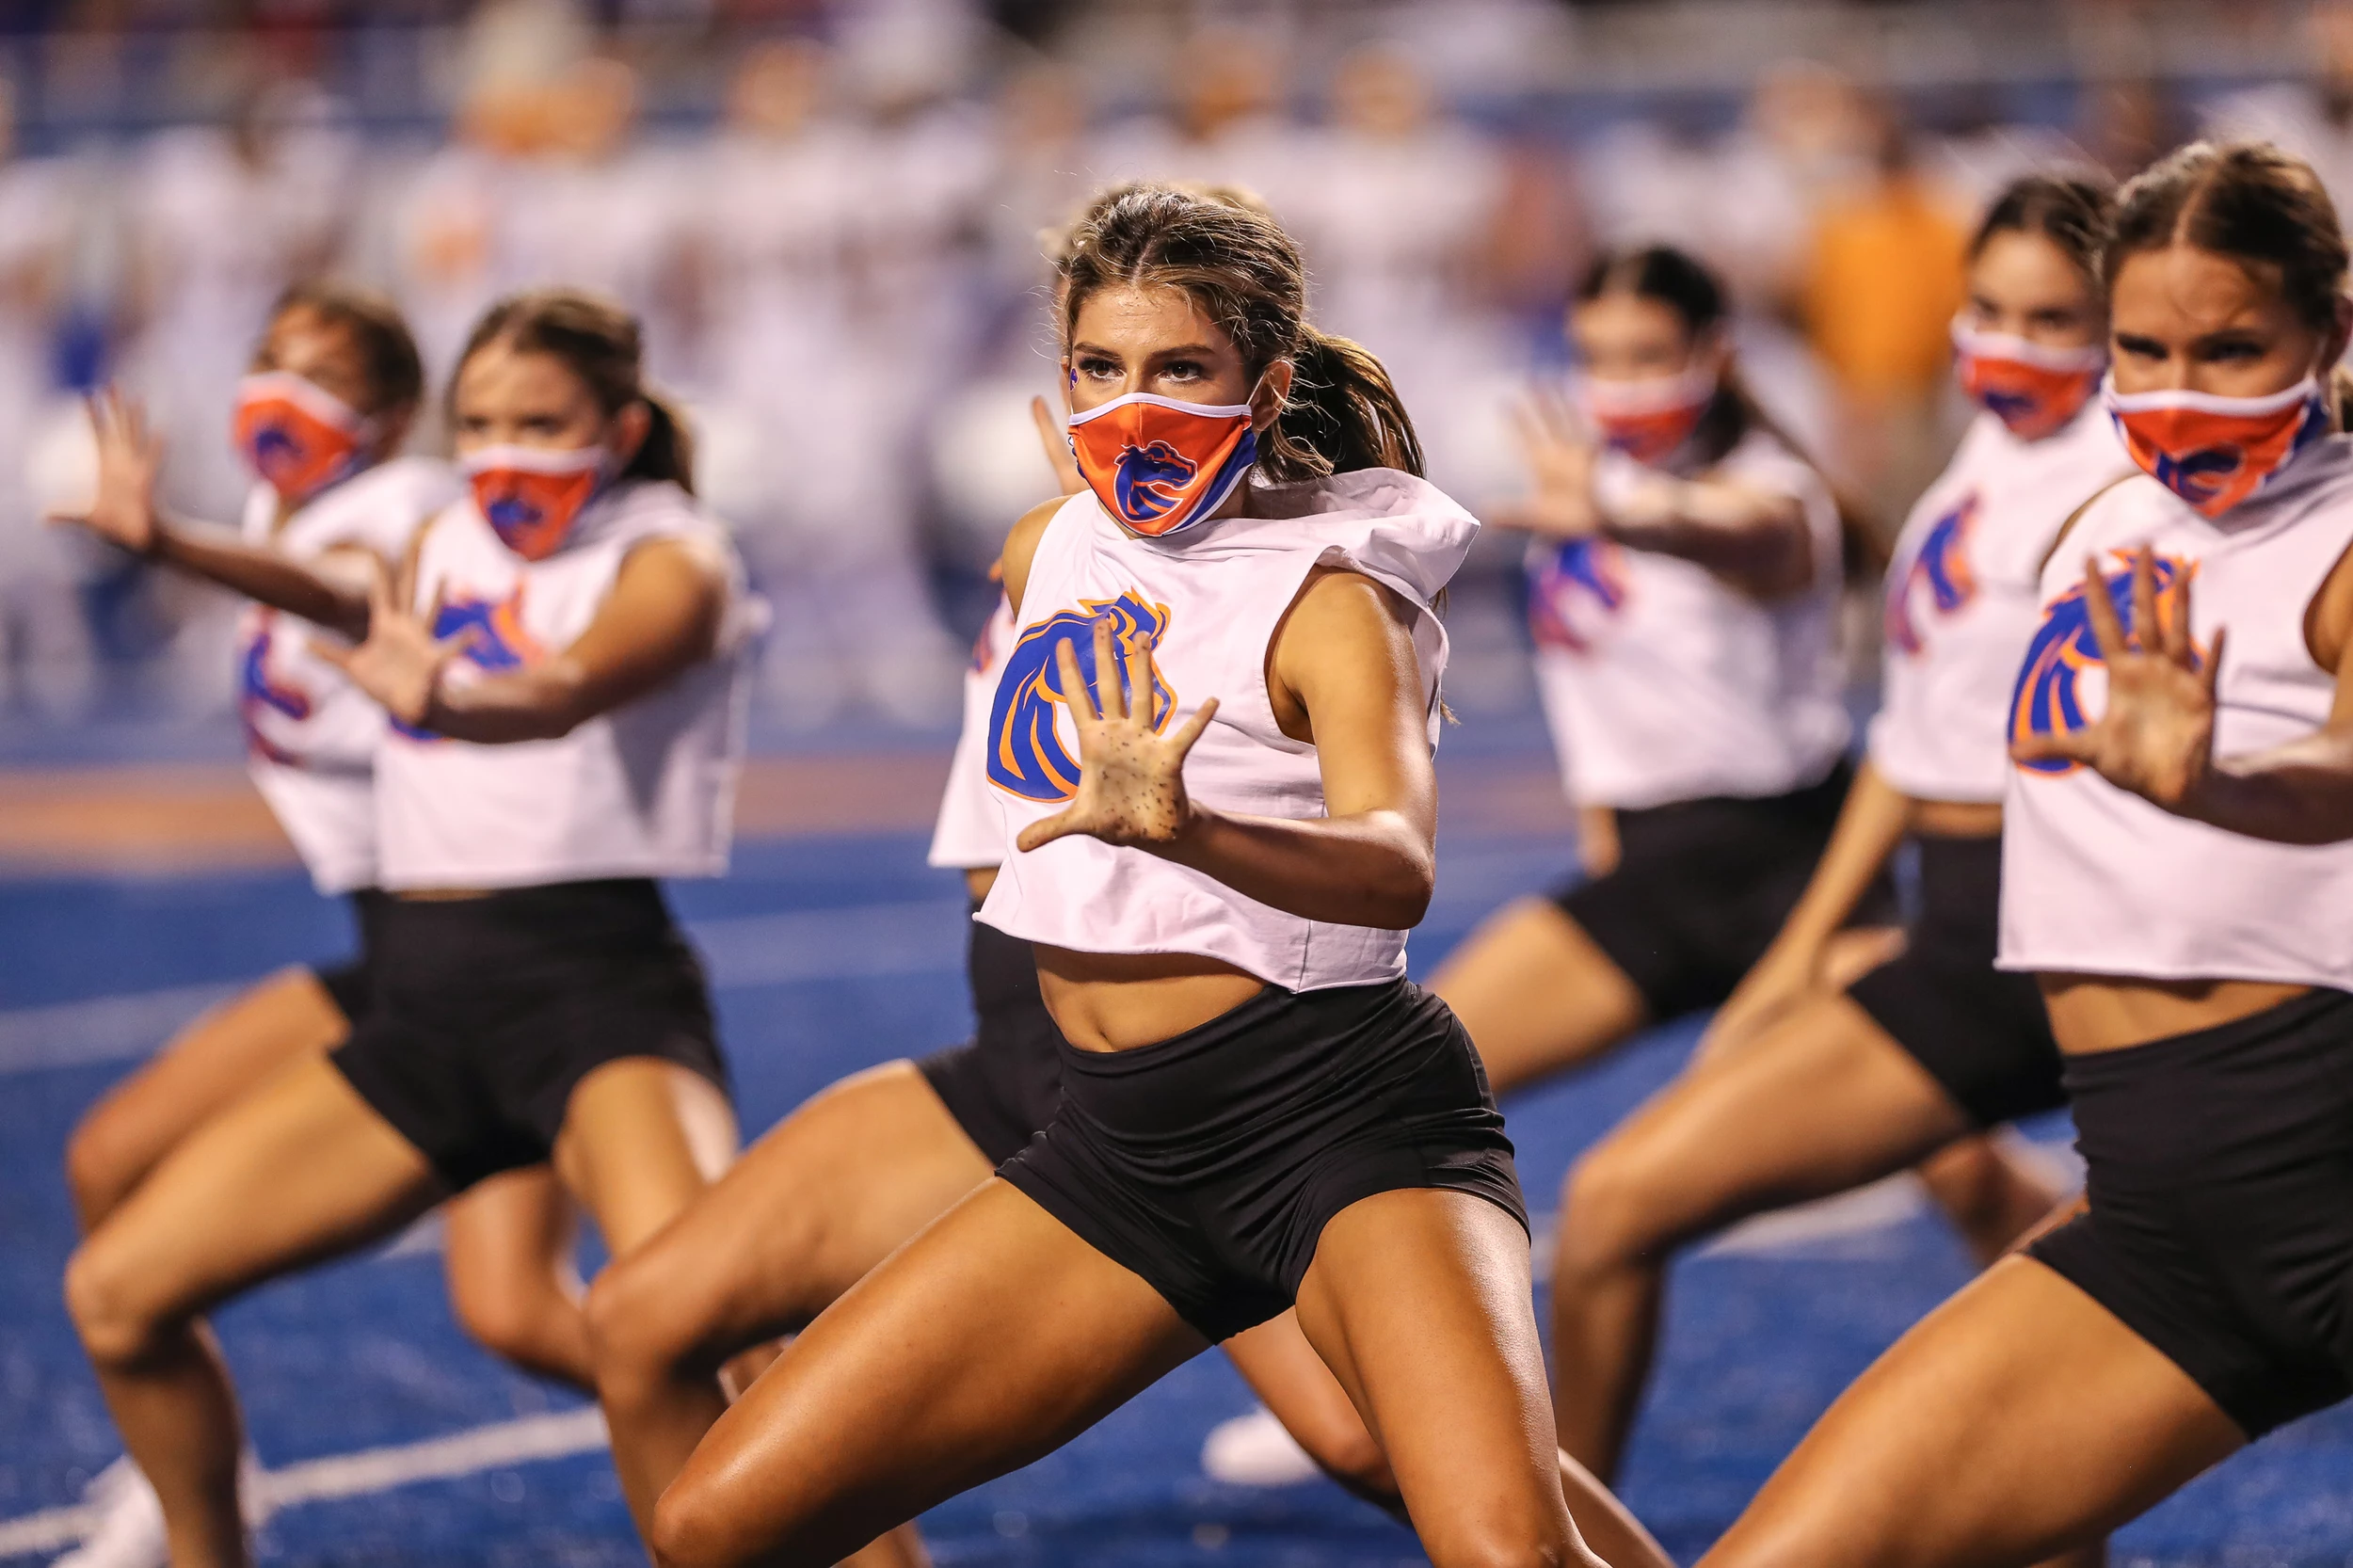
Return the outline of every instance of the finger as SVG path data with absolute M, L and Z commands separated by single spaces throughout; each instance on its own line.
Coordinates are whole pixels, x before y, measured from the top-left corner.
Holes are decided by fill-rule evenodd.
M 2190 632 L 2194 571 L 2185 571 L 2179 578 L 2169 615 L 2163 626 L 2162 647 L 2167 657 L 2178 666 L 2185 669 L 2195 667 L 2197 653 Z
M 2101 574 L 2096 557 L 2087 556 L 2084 592 L 2088 616 L 2094 633 L 2095 642 L 2105 661 L 2113 668 L 2129 649 L 2125 634 L 2107 586 Z
M 1550 442 L 1550 438 L 1532 401 L 1523 400 L 1513 405 L 1512 417 L 1514 437 L 1524 457 L 1533 464 Z
M 1098 722 L 1101 717 L 1093 696 L 1080 674 L 1071 644 L 1066 638 L 1056 645 L 1057 672 L 1062 684 L 1064 698 L 1075 720 L 1082 727 Z
M 1102 717 L 1108 721 L 1125 721 L 1128 715 L 1128 695 L 1121 680 L 1121 667 L 1116 660 L 1110 618 L 1098 616 L 1093 623 L 1094 664 L 1097 678 L 1097 705 Z
M 1077 824 L 1075 808 L 1032 824 L 1016 836 L 1016 848 L 1023 852 L 1032 851 L 1058 839 L 1082 831 Z
M 1580 428 L 1577 416 L 1564 389 L 1559 385 L 1547 383 L 1539 389 L 1539 409 L 1551 440 L 1560 444 L 1573 444 L 1578 438 Z
M 2034 732 L 2021 737 L 2010 746 L 2013 760 L 2023 762 L 2052 760 L 2089 762 L 2096 757 L 2097 742 L 2090 728 L 2049 733 Z
M 1124 652 L 1123 664 L 1130 708 L 1144 728 L 1154 729 L 1165 715 L 1157 712 L 1157 680 L 1152 638 L 1140 636 L 1131 641 Z
M 306 639 L 309 649 L 315 657 L 349 673 L 356 650 L 344 644 L 315 637 Z
M 371 556 L 368 562 L 368 597 L 372 618 L 379 620 L 388 619 L 397 613 L 389 574 L 380 559 Z
M 2168 646 L 2164 632 L 2159 622 L 2154 583 L 2154 561 L 2153 550 L 2144 545 L 2135 553 L 2132 568 L 2133 639 L 2142 651 L 2161 651 Z
M 2216 704 L 2219 672 L 2227 641 L 2227 628 L 2217 627 L 2206 653 L 2201 673 L 2201 689 L 2210 708 Z
M 1169 739 L 1176 761 L 1181 762 L 1200 737 L 1218 710 L 1219 700 L 1214 696 L 1205 701 L 1184 724 L 1177 728 Z

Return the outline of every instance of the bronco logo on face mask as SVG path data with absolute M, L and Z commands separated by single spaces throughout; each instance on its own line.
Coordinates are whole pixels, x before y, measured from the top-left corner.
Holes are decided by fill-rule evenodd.
M 1938 616 L 1955 615 L 1975 598 L 1977 585 L 1965 548 L 1977 516 L 1978 502 L 1974 492 L 1936 520 L 1903 571 L 1891 574 L 1884 614 L 1884 633 L 1889 644 L 1909 656 L 1920 653 L 1924 641 L 1912 613 L 1916 594 L 1925 585 L 1930 605 Z
M 1023 630 L 1007 660 L 992 704 L 986 773 L 994 785 L 1019 798 L 1044 803 L 1067 802 L 1076 792 L 1081 769 L 1059 725 L 1072 695 L 1063 689 L 1058 648 L 1070 646 L 1082 680 L 1099 710 L 1102 687 L 1096 663 L 1094 628 L 1098 619 L 1110 619 L 1115 660 L 1135 649 L 1159 647 L 1170 622 L 1167 605 L 1147 603 L 1131 589 L 1111 600 L 1081 600 L 1080 609 L 1060 611 Z M 1152 695 L 1157 729 L 1165 729 L 1176 697 L 1155 668 Z M 1125 669 L 1115 673 L 1126 693 Z
M 2027 649 L 2011 702 L 2010 738 L 2013 744 L 2028 736 L 2074 732 L 2089 724 L 2083 706 L 2081 681 L 2087 671 L 2105 668 L 2083 584 L 2079 583 L 2050 604 Z M 2195 562 L 2161 554 L 2153 562 L 2156 610 L 2160 623 L 2170 624 L 2182 612 L 2182 591 L 2195 570 Z M 2115 550 L 2120 568 L 2102 574 L 2102 584 L 2128 637 L 2134 633 L 2133 551 Z M 2064 758 L 2018 762 L 2019 767 L 2042 775 L 2063 775 L 2075 771 L 2079 764 Z
M 1257 442 L 1249 405 L 1203 406 L 1138 392 L 1070 417 L 1068 442 L 1080 472 L 1101 504 L 1132 533 L 1151 537 L 1173 534 L 1205 520 L 1225 501 L 1257 461 Z

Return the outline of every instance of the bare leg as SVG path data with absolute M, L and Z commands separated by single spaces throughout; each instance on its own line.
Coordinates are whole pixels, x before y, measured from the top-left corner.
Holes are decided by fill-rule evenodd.
M 1326 1224 L 1297 1298 L 1298 1320 L 1386 1451 L 1421 1544 L 1437 1568 L 1474 1564 L 1599 1562 L 1581 1540 L 1565 1504 L 1558 1455 L 1548 1435 L 1549 1402 L 1532 1311 L 1527 1238 L 1516 1222 L 1499 1208 L 1464 1192 L 1416 1190 L 1384 1192 L 1353 1205 Z
M 713 1428 L 660 1501 L 653 1535 L 656 1560 L 667 1568 L 754 1563 L 821 1568 L 940 1501 L 1049 1452 L 1207 1346 L 1142 1279 L 1096 1252 L 1010 1185 L 991 1179 L 916 1237 L 824 1312 Z
M 600 1391 L 624 1486 L 642 1528 L 650 1527 L 655 1501 L 726 1408 L 718 1379 L 721 1365 L 744 1346 L 802 1328 L 905 1240 L 987 1178 L 990 1167 L 912 1064 L 900 1061 L 856 1075 L 819 1094 L 771 1130 L 675 1222 L 603 1272 L 588 1298 Z
M 1480 1053 L 1493 1089 L 1499 1095 L 1550 1073 L 1591 1061 L 1652 1021 L 1634 984 L 1577 923 L 1547 899 L 1532 898 L 1516 901 L 1487 919 L 1438 970 L 1430 986 L 1459 1016 Z
M 85 1233 L 91 1231 L 194 1127 L 236 1100 L 293 1059 L 323 1053 L 344 1038 L 350 1026 L 314 974 L 306 968 L 280 971 L 201 1016 L 179 1032 L 153 1059 L 107 1092 L 76 1127 L 67 1147 L 67 1177 Z
M 2095 1542 L 2245 1445 L 2245 1436 L 2182 1370 L 2068 1282 L 2033 1259 L 2006 1258 L 1908 1333 L 1834 1403 L 1703 1562 L 1703 1568 L 1926 1568 L 2043 1560 Z
M 736 1127 L 724 1093 L 698 1074 L 657 1058 L 625 1058 L 604 1064 L 574 1087 L 554 1147 L 552 1163 L 568 1190 L 593 1215 L 614 1257 L 624 1256 L 683 1210 L 727 1166 L 735 1152 Z
M 1929 1192 L 1963 1239 L 1980 1266 L 1989 1266 L 2047 1215 L 2064 1194 L 2059 1186 L 2015 1157 L 1993 1134 L 1980 1134 L 1961 1138 L 1923 1161 L 1917 1171 Z
M 1560 1444 L 1605 1480 L 1612 1478 L 1649 1370 L 1666 1264 L 1674 1249 L 1753 1213 L 1849 1189 L 1903 1169 L 1966 1129 L 1965 1118 L 1938 1084 L 1847 997 L 1825 995 L 1789 1013 L 1754 1041 L 1690 1069 L 1660 1091 L 1577 1161 L 1564 1192 L 1553 1285 L 1554 1351 Z
M 437 1202 L 441 1192 L 426 1160 L 364 1104 L 330 1064 L 314 1058 L 297 1062 L 184 1139 L 78 1249 L 66 1273 L 67 1302 L 128 1450 L 156 1489 L 177 1568 L 210 1568 L 247 1561 L 236 1481 L 242 1426 L 229 1379 L 199 1313 L 254 1284 L 386 1235 Z
M 552 1171 L 543 1164 L 493 1176 L 448 1202 L 445 1212 L 445 1271 L 453 1311 L 466 1331 L 487 1349 L 528 1371 L 593 1392 L 594 1376 L 580 1279 L 572 1257 L 577 1236 L 576 1209 Z

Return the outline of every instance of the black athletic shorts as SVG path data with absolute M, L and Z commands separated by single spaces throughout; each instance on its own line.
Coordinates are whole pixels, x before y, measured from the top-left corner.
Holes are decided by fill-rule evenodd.
M 1148 1047 L 1104 1054 L 1062 1045 L 1063 1109 L 1045 1131 L 998 1172 L 1097 1250 L 1143 1277 L 1212 1343 L 1273 1318 L 1290 1306 L 1327 1222 L 1354 1202 L 1391 1190 L 1438 1188 L 1476 1193 L 1528 1224 L 1510 1142 L 1467 1034 L 1442 1001 L 1407 981 L 1298 993 L 1273 987 L 1202 1026 Z
M 362 1097 L 426 1157 L 454 1192 L 489 1176 L 548 1160 L 575 1086 L 594 1069 L 621 1058 L 650 1057 L 678 1063 L 728 1089 L 704 976 L 654 882 L 632 879 L 546 886 L 449 901 L 388 900 L 374 954 L 378 1003 L 330 1058 Z
M 1998 936 L 2001 840 L 1994 838 L 1918 838 L 1920 914 L 1910 929 L 1905 952 L 1849 985 L 1849 993 L 1868 1016 L 1929 1073 L 1981 1128 L 2064 1106 L 2060 1054 L 2035 978 L 1993 968 Z
M 946 1108 L 992 1165 L 1000 1164 L 1026 1145 L 1052 1118 L 1062 1099 L 1061 1033 L 1043 1003 L 1032 945 L 981 921 L 972 920 L 968 942 L 968 975 L 978 1023 L 973 1040 L 920 1060 L 916 1065 Z
M 1821 782 L 1786 794 L 1763 798 L 1712 797 L 1616 812 L 1621 861 L 1607 875 L 1564 883 L 1552 898 L 1635 984 L 1655 1021 L 1721 1005 L 1772 941 L 1806 886 L 1834 826 L 1853 774 L 1843 759 Z M 1882 876 L 1858 906 L 1850 924 L 1893 924 L 1897 915 L 1892 882 Z
M 2189 1375 L 2251 1439 L 2353 1394 L 2353 994 L 2319 989 L 2231 1024 L 2116 1050 L 2069 1056 L 2064 1072 L 2088 1175 L 2089 1211 L 2030 1244 L 2029 1254 L 2073 1282 Z
M 312 973 L 345 1020 L 357 1021 L 372 1009 L 374 1001 L 373 953 L 385 907 L 392 902 L 390 895 L 377 888 L 360 888 L 348 895 L 358 949 L 352 957 L 340 965 L 312 968 Z

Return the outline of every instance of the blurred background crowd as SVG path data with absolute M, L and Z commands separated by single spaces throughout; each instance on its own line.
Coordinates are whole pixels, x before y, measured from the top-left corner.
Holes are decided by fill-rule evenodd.
M 72 493 L 86 455 L 77 392 L 111 377 L 139 392 L 168 440 L 168 499 L 185 514 L 232 520 L 247 486 L 225 439 L 232 388 L 273 296 L 323 269 L 376 282 L 405 304 L 438 376 L 483 305 L 516 286 L 563 280 L 610 291 L 644 315 L 653 367 L 694 414 L 704 495 L 735 528 L 776 617 L 762 662 L 758 712 L 772 733 L 949 723 L 964 645 L 994 598 L 984 573 L 1006 524 L 1051 486 L 1028 401 L 1053 391 L 1043 247 L 1096 185 L 1140 175 L 1239 184 L 1263 195 L 1306 249 L 1321 324 L 1367 342 L 1389 362 L 1425 435 L 1433 478 L 1478 510 L 1520 488 L 1510 408 L 1563 358 L 1559 312 L 1581 260 L 1606 242 L 1667 238 L 1715 262 L 1738 295 L 1744 367 L 1762 396 L 1892 526 L 1960 427 L 1945 368 L 1967 231 L 1984 196 L 2026 166 L 2069 159 L 2125 174 L 2201 130 L 2260 133 L 2294 147 L 2353 198 L 2353 4 L 2275 0 L 1915 0 L 1908 5 L 1759 0 L 0 0 L 0 737 L 227 728 L 232 605 L 40 523 Z M 1527 703 L 1513 544 L 1491 540 L 1456 593 L 1454 704 L 1470 713 Z

